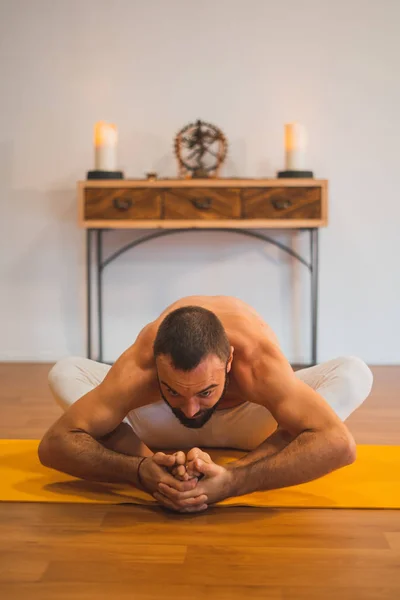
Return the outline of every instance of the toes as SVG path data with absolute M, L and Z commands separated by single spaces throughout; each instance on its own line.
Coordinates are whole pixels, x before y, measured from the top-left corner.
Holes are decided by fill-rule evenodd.
M 195 447 L 188 452 L 187 457 L 187 461 L 191 461 L 198 457 L 201 452 L 201 451 L 199 448 Z
M 175 462 L 175 457 L 172 455 L 168 455 L 162 452 L 158 452 L 153 455 L 153 459 L 158 465 L 167 466 L 172 466 Z
M 175 460 L 177 465 L 185 465 L 186 459 L 186 457 L 183 451 L 179 451 L 175 453 Z

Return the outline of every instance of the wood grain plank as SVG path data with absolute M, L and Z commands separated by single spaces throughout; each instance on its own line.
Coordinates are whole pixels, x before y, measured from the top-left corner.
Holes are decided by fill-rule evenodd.
M 89 228 L 143 229 L 150 228 L 174 229 L 183 227 L 190 228 L 200 226 L 255 228 L 292 228 L 321 227 L 327 225 L 327 181 L 310 179 L 299 180 L 287 179 L 221 179 L 191 180 L 168 179 L 152 181 L 144 180 L 87 181 L 78 183 L 78 223 L 80 227 Z M 293 206 L 289 209 L 275 210 L 272 205 L 283 197 L 288 197 Z M 204 206 L 204 200 L 210 203 L 209 207 Z M 267 195 L 272 202 L 266 200 Z
M 397 552 L 400 552 L 400 531 L 395 531 L 397 532 L 387 532 L 384 534 L 391 549 Z
M 353 523 L 354 511 L 329 509 L 324 511 L 312 510 L 295 510 L 261 509 L 257 514 L 245 508 L 235 507 L 224 510 L 210 508 L 206 513 L 195 516 L 185 516 L 162 512 L 154 507 L 150 515 L 148 509 L 136 507 L 135 512 L 138 516 L 132 521 L 129 509 L 121 511 L 107 511 L 101 529 L 109 534 L 112 532 L 122 537 L 134 535 L 137 540 L 144 539 L 151 543 L 158 543 L 161 535 L 165 543 L 191 544 L 191 539 L 195 537 L 197 547 L 213 544 L 223 545 L 227 544 L 247 546 L 294 548 L 354 548 L 389 549 L 388 544 L 381 527 L 389 523 L 400 528 L 400 511 L 390 511 L 391 515 L 382 523 L 377 511 L 361 511 L 360 522 L 354 528 Z
M 375 600 L 397 600 L 400 596 L 400 590 L 398 586 L 388 587 L 382 580 L 381 584 L 373 587 L 367 587 L 362 585 L 358 586 L 356 590 L 353 588 L 345 586 L 298 586 L 283 590 L 283 600 Z
M 14 551 L 7 549 L 9 550 L 0 551 L 0 583 L 21 582 L 35 582 L 40 580 L 47 569 L 49 562 L 49 558 L 36 557 L 33 555 L 29 555 L 29 559 L 26 561 L 27 555 L 24 556 L 20 551 Z
M 321 220 L 322 216 L 321 189 L 313 187 L 286 188 L 285 187 L 268 189 L 264 188 L 255 188 L 247 189 L 242 192 L 243 200 L 243 217 L 249 219 L 288 219 L 292 220 L 309 219 Z
M 243 585 L 239 586 L 217 586 L 204 585 L 200 582 L 193 585 L 174 583 L 167 587 L 154 581 L 156 573 L 148 582 L 132 581 L 130 585 L 122 584 L 115 582 L 111 584 L 95 583 L 90 584 L 65 582 L 61 583 L 37 583 L 33 585 L 23 584 L 18 586 L 0 584 L 0 597 L 6 600 L 20 600 L 25 597 L 31 600 L 86 600 L 90 599 L 103 600 L 228 600 L 284 600 L 283 591 L 276 587 Z
M 131 585 L 115 583 L 110 584 L 98 583 L 87 584 L 66 582 L 59 583 L 9 584 L 0 584 L 0 598 L 7 600 L 20 600 L 24 598 L 31 600 L 86 600 L 90 599 L 103 600 L 169 600 L 185 599 L 196 600 L 337 600 L 398 600 L 400 593 L 399 586 L 389 588 L 382 582 L 381 586 L 367 587 L 361 586 L 356 589 L 356 596 L 354 588 L 345 587 L 309 586 L 299 586 L 288 588 L 282 588 L 274 586 L 254 586 L 250 585 L 232 586 L 212 586 L 199 583 L 195 585 L 177 584 L 172 584 L 167 587 L 152 581 L 144 583 L 132 581 Z
M 93 221 L 97 219 L 113 220 L 138 219 L 156 219 L 161 217 L 162 195 L 160 191 L 146 188 L 138 189 L 120 187 L 113 189 L 86 188 L 84 198 L 84 220 Z
M 155 220 L 151 219 L 147 220 L 133 220 L 123 219 L 119 220 L 101 219 L 86 221 L 80 221 L 78 226 L 88 229 L 92 228 L 97 229 L 105 229 L 109 228 L 118 229 L 199 229 L 228 228 L 233 229 L 237 228 L 244 229 L 289 229 L 316 228 L 325 227 L 328 223 L 323 219 L 239 219 L 235 220 L 231 219 L 219 219 L 202 221 L 198 219 L 178 219 Z
M 188 188 L 186 189 L 166 189 L 164 195 L 164 211 L 165 219 L 180 220 L 206 220 L 204 221 L 239 218 L 241 215 L 241 201 L 239 189 L 229 188 L 225 189 L 217 188 Z
M 169 178 L 171 179 L 159 179 L 152 181 L 141 179 L 107 180 L 84 180 L 76 182 L 78 189 L 95 188 L 115 188 L 122 187 L 141 188 L 146 187 L 147 189 L 173 187 L 177 188 L 204 187 L 239 187 L 243 188 L 252 187 L 323 187 L 327 184 L 327 180 L 323 179 L 314 179 L 272 178 L 268 179 L 238 178 L 178 179 Z
M 247 548 L 213 546 L 205 547 L 188 547 L 188 555 L 183 567 L 175 564 L 169 565 L 161 564 L 157 565 L 157 581 L 167 586 L 175 584 L 184 572 L 184 581 L 189 585 L 197 584 L 200 576 L 202 584 L 211 585 L 241 585 L 245 581 L 257 585 L 289 587 L 308 585 L 340 587 L 344 586 L 356 589 L 361 582 L 366 587 L 376 585 L 377 581 L 383 580 L 388 587 L 400 586 L 400 559 L 391 550 L 356 550 L 344 552 L 340 550 L 295 550 L 276 548 L 257 548 L 258 552 L 253 548 Z M 154 576 L 154 565 L 138 564 L 128 559 L 115 561 L 103 560 L 79 562 L 71 559 L 67 561 L 51 561 L 41 581 L 69 581 L 70 573 L 74 573 L 74 580 L 85 583 L 98 582 L 110 583 L 114 582 L 127 583 L 133 580 L 144 583 Z

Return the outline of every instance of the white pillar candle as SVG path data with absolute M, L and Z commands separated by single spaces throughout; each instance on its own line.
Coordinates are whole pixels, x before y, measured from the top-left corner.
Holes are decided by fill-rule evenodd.
M 115 125 L 102 122 L 97 122 L 95 125 L 94 135 L 95 153 L 95 170 L 112 171 L 116 171 L 116 156 L 117 134 L 117 130 Z
M 305 170 L 307 139 L 307 132 L 305 127 L 298 123 L 285 124 L 285 154 L 286 158 L 285 165 L 286 170 Z

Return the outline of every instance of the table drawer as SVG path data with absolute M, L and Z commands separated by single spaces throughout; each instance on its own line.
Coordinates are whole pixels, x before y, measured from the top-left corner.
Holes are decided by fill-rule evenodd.
M 256 188 L 244 190 L 242 194 L 243 200 L 243 218 L 250 219 L 321 219 L 322 203 L 322 195 L 320 187 L 275 187 L 273 188 Z
M 96 220 L 100 219 L 113 220 L 126 220 L 161 219 L 162 196 L 161 191 L 157 189 L 135 188 L 124 188 L 86 188 L 84 199 L 84 218 L 87 220 Z
M 177 219 L 188 220 L 192 219 L 201 220 L 214 220 L 233 219 L 240 218 L 241 214 L 241 201 L 239 189 L 216 188 L 177 188 L 166 190 L 164 194 L 164 215 L 165 219 Z

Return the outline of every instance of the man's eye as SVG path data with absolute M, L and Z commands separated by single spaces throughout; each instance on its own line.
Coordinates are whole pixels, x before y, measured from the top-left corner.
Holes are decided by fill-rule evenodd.
M 167 390 L 170 395 L 174 397 L 178 396 L 178 393 L 172 390 L 169 389 Z
M 205 398 L 209 397 L 211 395 L 212 391 L 211 390 L 209 391 L 203 392 L 199 394 L 200 397 Z

